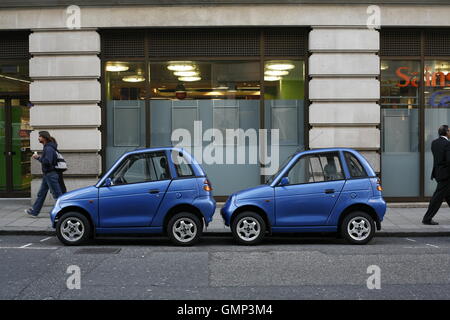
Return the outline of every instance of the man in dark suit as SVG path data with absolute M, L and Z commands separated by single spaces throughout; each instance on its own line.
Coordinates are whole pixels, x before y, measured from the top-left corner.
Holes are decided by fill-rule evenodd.
M 438 223 L 432 220 L 439 209 L 444 199 L 450 205 L 450 140 L 449 142 L 450 132 L 448 125 L 441 125 L 438 130 L 439 137 L 432 142 L 431 148 L 433 156 L 433 167 L 431 177 L 431 179 L 435 179 L 437 183 L 436 189 L 430 201 L 428 209 L 423 218 L 422 223 L 428 225 L 438 225 Z

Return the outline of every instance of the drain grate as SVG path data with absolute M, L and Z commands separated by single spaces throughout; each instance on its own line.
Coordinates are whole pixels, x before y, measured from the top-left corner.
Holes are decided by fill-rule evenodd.
M 75 254 L 118 254 L 121 250 L 121 248 L 83 248 L 76 251 Z

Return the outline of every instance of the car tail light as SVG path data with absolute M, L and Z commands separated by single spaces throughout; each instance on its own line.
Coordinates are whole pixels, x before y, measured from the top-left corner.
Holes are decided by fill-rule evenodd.
M 381 192 L 383 191 L 383 189 L 381 185 L 380 179 L 377 179 L 377 185 L 376 189 Z
M 205 191 L 209 191 L 208 192 L 213 190 L 212 186 L 211 185 L 211 184 L 208 179 L 205 179 L 204 182 L 203 190 L 204 189 Z

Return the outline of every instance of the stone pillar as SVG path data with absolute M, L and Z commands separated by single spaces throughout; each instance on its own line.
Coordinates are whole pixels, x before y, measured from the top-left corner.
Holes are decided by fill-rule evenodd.
M 309 60 L 309 98 L 311 102 L 309 113 L 309 121 L 312 128 L 309 133 L 309 142 L 310 148 L 340 147 L 349 147 L 360 151 L 372 165 L 376 172 L 380 172 L 380 107 L 378 103 L 380 96 L 380 83 L 378 78 L 380 70 L 380 62 L 377 53 L 379 49 L 379 32 L 365 28 L 349 27 L 314 27 L 309 36 L 309 49 L 312 54 Z
M 101 159 L 98 153 L 101 148 L 101 134 L 99 130 L 101 123 L 101 113 L 99 105 L 101 98 L 101 86 L 99 80 L 101 73 L 101 64 L 98 55 L 100 51 L 100 35 L 94 30 L 35 30 L 29 37 L 30 52 L 32 56 L 30 60 L 30 100 L 34 105 L 30 111 L 30 123 L 34 131 L 31 134 L 31 150 L 36 151 L 41 151 L 42 147 L 37 140 L 39 130 L 46 130 L 57 139 L 59 149 L 65 158 L 69 168 L 65 173 L 65 179 L 68 190 L 94 184 L 97 180 L 101 170 Z M 32 202 L 34 201 L 41 181 L 41 170 L 39 162 L 32 160 L 31 172 L 33 176 L 31 187 Z M 54 199 L 49 195 L 45 204 L 52 204 Z

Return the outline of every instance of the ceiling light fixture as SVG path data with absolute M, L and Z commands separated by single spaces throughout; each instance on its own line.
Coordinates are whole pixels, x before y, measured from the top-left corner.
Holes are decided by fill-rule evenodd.
M 129 67 L 124 64 L 108 64 L 106 67 L 106 71 L 113 72 L 118 72 L 125 71 L 129 70 Z
M 189 61 L 173 61 L 168 63 L 170 64 L 167 66 L 168 70 L 173 71 L 191 71 L 195 69 L 194 65 Z
M 265 76 L 264 79 L 266 81 L 274 81 L 281 80 L 281 77 L 275 76 Z
M 289 72 L 284 70 L 267 70 L 266 72 L 265 70 L 265 75 L 272 76 L 284 76 L 289 74 Z
M 266 66 L 268 68 L 266 69 L 275 70 L 291 70 L 295 68 L 295 65 L 291 63 L 283 62 L 273 62 L 275 63 L 271 63 Z
M 199 73 L 196 71 L 177 71 L 173 73 L 175 74 L 173 75 L 183 77 L 188 76 L 186 77 L 193 76 L 197 76 Z
M 201 77 L 195 76 L 187 76 L 185 77 L 179 77 L 178 80 L 181 81 L 188 82 L 192 82 L 201 80 Z
M 145 78 L 143 76 L 139 75 L 130 75 L 132 76 L 127 76 L 122 78 L 122 81 L 127 82 L 131 82 L 135 83 L 137 82 L 141 82 L 145 81 Z

